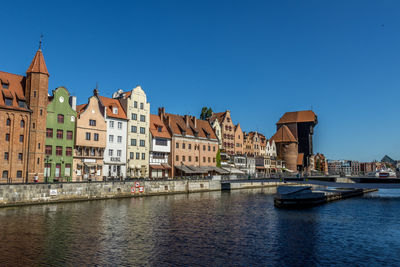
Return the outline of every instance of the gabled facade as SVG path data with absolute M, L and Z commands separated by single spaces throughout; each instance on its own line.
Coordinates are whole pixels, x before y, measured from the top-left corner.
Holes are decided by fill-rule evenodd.
M 73 151 L 75 142 L 76 112 L 69 103 L 70 95 L 66 88 L 62 87 L 59 87 L 52 91 L 53 95 L 49 99 L 49 103 L 47 107 L 46 135 L 45 150 L 45 160 L 44 158 L 45 169 L 44 180 L 49 182 L 58 181 L 72 181 Z
M 2 131 L 2 135 L 0 139 L 0 183 L 9 182 L 32 182 L 36 174 L 41 182 L 44 176 L 44 158 L 45 136 L 48 94 L 48 81 L 49 75 L 41 49 L 38 49 L 26 73 L 26 77 L 0 71 L 0 123 Z
M 150 172 L 150 178 L 153 179 L 165 178 L 172 177 L 172 172 L 170 163 L 171 145 L 171 135 L 168 130 L 164 123 L 161 119 L 160 116 L 151 114 L 150 117 L 150 158 L 149 162 Z
M 234 153 L 237 155 L 243 155 L 244 153 L 244 136 L 243 132 L 239 123 L 235 126 L 234 142 L 235 141 L 234 149 Z
M 230 112 L 228 109 L 227 111 L 219 113 L 215 113 L 211 116 L 210 121 L 212 122 L 217 119 L 219 123 L 221 128 L 221 147 L 223 151 L 229 155 L 231 155 L 235 154 L 235 126 L 232 121 L 231 118 Z
M 222 149 L 222 135 L 221 126 L 218 120 L 216 119 L 212 119 L 214 120 L 210 120 L 211 127 L 212 127 L 217 137 L 219 144 L 219 149 Z
M 123 109 L 119 100 L 107 97 L 99 96 L 100 102 L 104 111 L 103 115 L 105 118 L 107 126 L 106 146 L 104 155 L 103 176 L 110 178 L 116 178 L 121 179 L 126 177 L 126 168 L 127 162 L 126 158 L 127 154 L 127 117 L 124 109 Z
M 260 133 L 256 132 L 251 132 L 247 134 L 245 132 L 244 135 L 244 153 L 247 155 L 254 157 L 260 156 L 264 156 L 265 154 L 266 143 L 267 141 L 265 137 L 265 136 Z
M 103 180 L 103 156 L 106 145 L 107 125 L 103 114 L 105 114 L 104 107 L 100 102 L 97 88 L 95 89 L 87 104 L 77 106 L 77 112 L 76 133 L 74 155 L 74 164 L 73 181 L 99 181 Z
M 147 97 L 143 89 L 139 86 L 128 92 L 124 92 L 119 90 L 113 94 L 113 98 L 118 99 L 120 102 L 126 113 L 128 121 L 127 148 L 128 161 L 127 166 L 127 176 L 136 178 L 143 177 L 149 177 L 149 161 L 150 139 L 149 133 L 150 111 L 150 105 L 147 99 Z

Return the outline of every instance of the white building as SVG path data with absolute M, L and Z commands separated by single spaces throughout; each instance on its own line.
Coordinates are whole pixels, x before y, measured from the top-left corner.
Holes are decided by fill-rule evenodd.
M 169 161 L 171 150 L 171 136 L 169 132 L 164 123 L 158 115 L 150 114 L 150 157 L 149 162 L 150 174 L 150 178 L 154 179 L 161 178 L 165 178 L 172 177 L 171 170 L 171 164 L 170 166 Z
M 127 162 L 126 158 L 127 154 L 127 116 L 120 102 L 116 99 L 99 96 L 99 99 L 104 107 L 105 117 L 107 126 L 106 147 L 104 152 L 103 175 L 109 178 L 126 178 L 126 166 Z
M 150 105 L 147 101 L 147 97 L 143 89 L 139 85 L 137 87 L 128 92 L 124 92 L 121 89 L 114 93 L 113 92 L 113 97 L 119 100 L 126 113 L 128 121 L 127 138 L 127 175 L 134 178 L 145 177 L 149 177 L 149 157 L 150 141 L 149 132 L 150 110 Z

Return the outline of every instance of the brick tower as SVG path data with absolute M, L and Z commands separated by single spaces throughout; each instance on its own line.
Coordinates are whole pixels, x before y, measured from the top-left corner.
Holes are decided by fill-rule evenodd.
M 26 89 L 25 94 L 28 106 L 31 111 L 31 119 L 29 127 L 30 134 L 29 135 L 28 175 L 28 181 L 32 183 L 35 174 L 38 174 L 39 182 L 44 181 L 44 156 L 46 132 L 46 124 L 48 97 L 48 81 L 49 75 L 40 46 L 35 55 L 31 64 L 26 73 Z

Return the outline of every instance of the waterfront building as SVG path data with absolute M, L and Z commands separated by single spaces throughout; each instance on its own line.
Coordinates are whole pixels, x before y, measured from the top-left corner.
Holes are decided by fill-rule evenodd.
M 103 157 L 106 144 L 107 125 L 103 114 L 105 113 L 104 108 L 99 99 L 98 90 L 94 88 L 93 95 L 89 99 L 87 104 L 77 106 L 77 113 L 76 132 L 73 164 L 74 168 L 73 177 L 73 181 L 99 181 L 103 179 L 103 175 L 102 171 L 103 167 Z
M 76 99 L 71 96 L 71 102 L 73 106 L 70 105 L 70 95 L 67 89 L 63 87 L 59 87 L 52 91 L 52 96 L 49 96 L 49 102 L 47 106 L 46 134 L 45 149 L 45 159 L 44 157 L 45 170 L 44 179 L 49 182 L 58 181 L 72 181 L 73 152 L 75 134 L 76 112 L 74 109 L 76 104 Z
M 264 156 L 266 152 L 265 150 L 266 148 L 266 144 L 267 140 L 263 134 L 256 132 L 251 132 L 249 133 L 244 133 L 244 153 L 247 155 L 254 157 L 260 156 Z
M 127 116 L 124 109 L 123 109 L 119 100 L 107 97 L 99 96 L 99 99 L 102 106 L 101 110 L 103 110 L 107 126 L 107 132 L 105 152 L 103 157 L 104 161 L 102 172 L 104 176 L 111 178 L 126 178 L 127 152 Z
M 313 153 L 313 144 L 312 137 L 314 132 L 314 128 L 318 122 L 316 114 L 310 110 L 306 110 L 304 111 L 286 112 L 279 120 L 276 125 L 277 125 L 277 132 L 284 126 L 288 128 L 294 138 L 297 142 L 297 155 L 296 164 L 290 163 L 287 165 L 290 170 L 295 171 L 307 171 L 309 166 L 309 158 Z M 293 153 L 290 157 L 294 156 L 294 152 L 290 148 L 288 152 Z M 282 150 L 281 153 L 285 153 Z M 296 169 L 294 166 L 296 165 Z
M 360 174 L 366 175 L 371 172 L 374 172 L 378 170 L 377 166 L 377 162 L 363 162 L 361 163 L 360 164 Z
M 172 176 L 185 176 L 190 175 L 203 176 L 214 173 L 222 173 L 222 170 L 216 167 L 216 156 L 218 149 L 218 140 L 212 127 L 209 121 L 197 119 L 196 117 L 187 115 L 182 116 L 180 115 L 165 113 L 165 108 L 159 108 L 159 115 L 161 119 L 170 132 L 172 139 L 171 158 Z
M 319 153 L 318 153 L 313 157 L 314 161 L 314 167 L 315 171 L 316 171 L 323 174 L 327 175 L 328 173 L 328 168 L 327 161 L 324 155 Z
M 8 182 L 19 183 L 28 181 L 32 182 L 35 176 L 38 176 L 39 181 L 43 181 L 44 173 L 44 153 L 46 128 L 46 124 L 48 93 L 48 81 L 49 75 L 41 49 L 39 47 L 26 73 L 26 76 L 18 75 L 0 71 L 0 87 L 1 91 L 0 102 L 0 121 L 3 131 L 0 141 L 0 154 L 1 158 L 0 167 L 0 183 Z
M 222 149 L 222 135 L 221 126 L 218 120 L 217 120 L 215 116 L 214 118 L 210 120 L 211 127 L 212 127 L 218 140 L 219 144 L 219 149 Z
M 168 130 L 164 123 L 161 119 L 160 116 L 151 114 L 150 117 L 150 140 L 151 138 L 150 147 L 150 158 L 149 162 L 150 172 L 150 179 L 165 178 L 172 177 L 171 168 L 169 161 L 171 150 L 171 135 Z
M 223 151 L 229 155 L 231 155 L 235 154 L 235 127 L 232 121 L 231 117 L 230 110 L 226 110 L 225 112 L 215 113 L 213 113 L 210 119 L 211 124 L 212 123 L 217 119 L 219 123 L 221 128 L 221 136 L 222 140 L 221 142 L 222 146 L 221 147 Z
M 289 129 L 286 125 L 281 126 L 275 134 L 271 137 L 270 142 L 274 142 L 276 145 L 276 151 L 277 157 L 285 162 L 287 169 L 293 172 L 297 172 L 298 156 L 299 158 L 298 149 L 298 142 Z
M 150 125 L 150 105 L 147 101 L 147 97 L 143 89 L 139 86 L 138 86 L 127 93 L 120 89 L 113 94 L 113 98 L 118 99 L 125 111 L 128 119 L 127 150 L 128 159 L 127 166 L 127 176 L 136 178 L 143 177 L 149 177 L 149 161 L 150 139 L 149 131 Z
M 239 155 L 243 155 L 244 153 L 244 135 L 240 125 L 240 123 L 239 123 L 235 126 L 234 135 L 234 143 L 235 141 L 234 148 L 234 154 Z
M 254 176 L 256 173 L 256 163 L 255 158 L 250 156 L 246 156 L 246 173 L 251 176 Z

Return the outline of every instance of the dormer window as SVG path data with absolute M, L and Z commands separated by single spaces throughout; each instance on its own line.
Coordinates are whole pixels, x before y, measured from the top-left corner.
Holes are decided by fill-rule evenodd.
M 114 107 L 113 110 L 113 114 L 118 114 L 118 108 Z
M 9 89 L 9 83 L 2 82 L 2 88 L 5 89 Z
M 158 132 L 162 132 L 162 127 L 160 126 L 158 126 Z
M 26 102 L 22 100 L 18 100 L 18 106 L 21 108 L 26 108 Z
M 12 99 L 8 98 L 5 98 L 5 105 L 8 106 L 12 106 Z

